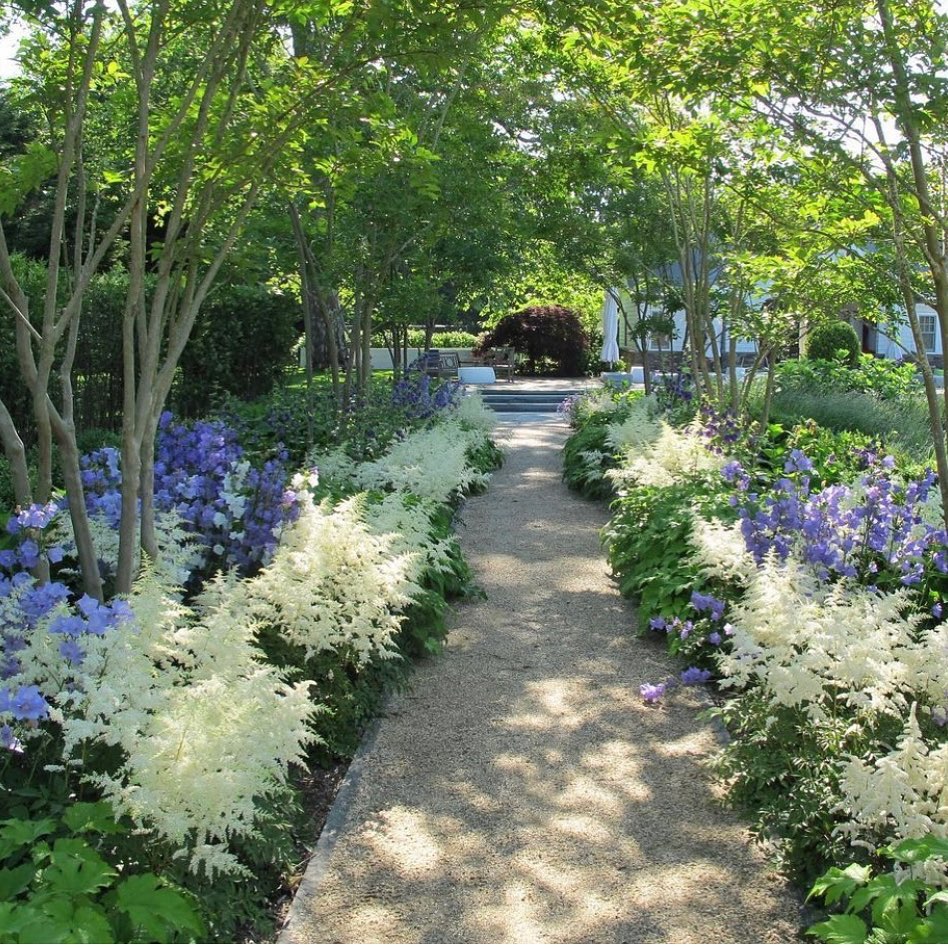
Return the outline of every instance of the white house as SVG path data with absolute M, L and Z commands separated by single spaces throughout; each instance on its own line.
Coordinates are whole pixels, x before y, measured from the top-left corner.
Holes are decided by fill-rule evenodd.
M 840 315 L 848 319 L 859 337 L 863 351 L 885 358 L 899 359 L 916 351 L 910 327 L 906 322 L 886 330 L 845 312 Z M 943 362 L 943 343 L 940 326 L 935 309 L 920 303 L 917 308 L 927 353 L 934 364 L 940 367 Z M 682 352 L 685 341 L 686 316 L 683 309 L 673 315 L 675 330 L 673 336 L 649 337 L 649 354 Z M 618 317 L 618 346 L 625 352 L 636 352 L 638 348 L 620 311 Z M 627 313 L 635 313 L 636 309 L 627 291 L 616 288 L 606 292 L 606 306 L 610 301 L 615 308 L 615 295 L 620 298 Z M 757 349 L 753 341 L 738 339 L 737 350 L 741 363 L 750 361 Z M 726 336 L 722 335 L 721 320 L 715 320 L 715 327 L 723 352 L 726 347 Z

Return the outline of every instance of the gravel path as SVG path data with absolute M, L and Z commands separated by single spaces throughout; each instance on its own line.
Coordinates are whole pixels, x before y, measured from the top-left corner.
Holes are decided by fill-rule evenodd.
M 421 665 L 410 692 L 396 698 L 356 762 L 296 900 L 283 940 L 295 943 L 797 942 L 800 906 L 753 847 L 739 821 L 723 810 L 702 763 L 717 745 L 710 728 L 694 723 L 702 694 L 679 688 L 662 708 L 645 707 L 637 694 L 642 680 L 658 681 L 676 669 L 659 645 L 632 637 L 633 613 L 611 583 L 597 539 L 606 511 L 569 493 L 560 481 L 560 451 L 567 432 L 563 424 L 551 422 L 499 429 L 509 456 L 487 494 L 467 503 L 462 543 L 488 598 L 459 608 L 445 655 Z

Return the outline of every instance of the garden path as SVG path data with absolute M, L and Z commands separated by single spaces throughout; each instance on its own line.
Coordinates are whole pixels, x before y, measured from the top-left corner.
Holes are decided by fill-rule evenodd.
M 634 615 L 609 578 L 598 540 L 606 509 L 572 495 L 560 482 L 560 450 L 568 429 L 560 421 L 500 428 L 508 456 L 486 495 L 469 500 L 463 511 L 462 544 L 488 599 L 465 604 L 457 611 L 446 653 L 421 665 L 408 692 L 396 697 L 354 763 L 302 885 L 281 941 L 296 943 L 796 942 L 800 905 L 751 844 L 738 819 L 723 810 L 703 763 L 717 745 L 712 729 L 694 720 L 706 699 L 698 689 L 677 689 L 661 707 L 644 706 L 637 692 L 642 680 L 658 681 L 677 670 L 660 645 L 632 637 Z

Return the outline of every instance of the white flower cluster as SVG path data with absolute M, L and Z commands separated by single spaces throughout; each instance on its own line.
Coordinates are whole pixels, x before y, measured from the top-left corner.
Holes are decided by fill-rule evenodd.
M 656 416 L 657 412 L 651 399 L 638 399 L 630 405 L 627 416 L 608 425 L 606 442 L 614 451 L 630 453 L 634 450 L 642 450 L 655 442 L 662 433 L 661 423 Z
M 815 727 L 844 720 L 848 735 L 861 735 L 872 748 L 860 756 L 841 755 L 841 810 L 848 819 L 841 828 L 855 842 L 871 848 L 885 840 L 909 838 L 929 834 L 948 839 L 948 741 L 926 739 L 918 722 L 921 714 L 936 722 L 948 722 L 948 622 L 921 632 L 922 616 L 912 610 L 909 591 L 883 593 L 852 583 L 821 584 L 807 566 L 769 556 L 750 576 L 745 594 L 733 612 L 731 653 L 719 658 L 725 685 L 755 693 L 771 706 L 802 709 Z M 707 539 L 727 533 L 697 521 L 700 559 L 711 553 L 701 550 Z M 948 884 L 945 866 L 935 861 L 920 868 L 931 881 Z M 894 725 L 903 732 L 894 749 L 873 737 Z
M 85 778 L 100 787 L 115 808 L 179 847 L 178 855 L 189 857 L 193 871 L 237 873 L 243 871 L 227 844 L 235 835 L 253 835 L 259 801 L 284 782 L 289 763 L 302 760 L 304 746 L 314 739 L 308 723 L 314 710 L 307 682 L 288 685 L 273 666 L 266 664 L 254 643 L 255 627 L 244 604 L 242 584 L 231 577 L 219 577 L 192 610 L 184 607 L 152 571 L 146 572 L 129 599 L 136 619 L 83 639 L 84 662 L 67 676 L 55 666 L 56 644 L 46 625 L 30 639 L 32 654 L 23 656 L 35 671 L 46 668 L 45 691 L 54 695 L 70 765 L 82 767 L 81 748 L 89 741 L 121 749 L 124 762 L 115 770 L 86 773 Z
M 271 563 L 247 583 L 248 607 L 257 621 L 276 628 L 286 640 L 304 648 L 308 657 L 325 650 L 350 647 L 363 663 L 374 655 L 393 656 L 392 639 L 402 623 L 399 613 L 419 591 L 413 580 L 417 573 L 416 553 L 391 550 L 391 537 L 374 535 L 362 518 L 363 500 L 351 497 L 334 508 L 316 505 L 309 495 L 303 494 L 299 519 L 287 528 Z
M 716 519 L 705 519 L 696 513 L 693 518 L 692 539 L 694 550 L 692 559 L 702 576 L 708 579 L 716 579 L 746 587 L 757 568 L 753 557 L 747 550 L 739 523 L 728 525 Z
M 485 487 L 489 477 L 473 469 L 468 462 L 468 451 L 483 444 L 487 436 L 484 430 L 466 425 L 460 417 L 453 417 L 433 427 L 412 432 L 405 439 L 394 444 L 387 453 L 377 460 L 364 463 L 356 471 L 354 479 L 357 486 L 363 489 L 377 489 L 403 491 L 442 503 L 447 502 L 458 493 Z
M 782 562 L 771 555 L 752 576 L 746 592 L 733 614 L 732 652 L 720 659 L 727 685 L 761 689 L 773 705 L 803 708 L 815 723 L 833 715 L 836 702 L 865 714 L 903 715 L 907 706 L 906 692 L 914 685 L 908 656 L 915 648 L 919 616 L 905 616 L 909 601 L 907 592 L 881 593 L 853 584 L 820 585 L 811 570 L 790 560 Z
M 871 760 L 852 758 L 846 762 L 840 782 L 846 808 L 852 819 L 844 828 L 857 841 L 862 841 L 869 831 L 884 837 L 917 838 L 930 834 L 941 839 L 948 838 L 948 743 L 941 742 L 932 747 L 924 738 L 917 720 L 917 707 L 913 703 L 896 748 Z M 931 883 L 944 885 L 947 879 L 943 862 L 932 862 L 921 866 L 921 874 Z
M 653 440 L 627 445 L 622 452 L 624 459 L 619 468 L 609 473 L 618 486 L 632 485 L 666 487 L 680 482 L 686 478 L 702 472 L 719 470 L 728 459 L 710 452 L 696 424 L 683 429 L 676 429 L 663 420 L 658 423 L 658 431 Z M 645 421 L 640 421 L 636 428 L 637 435 L 644 438 L 649 429 Z
M 414 579 L 418 579 L 425 570 L 441 573 L 450 572 L 453 548 L 453 540 L 436 537 L 432 529 L 432 520 L 439 506 L 433 501 L 401 492 L 384 495 L 381 500 L 365 504 L 362 513 L 368 527 L 372 533 L 384 539 L 393 554 L 415 554 L 412 559 Z

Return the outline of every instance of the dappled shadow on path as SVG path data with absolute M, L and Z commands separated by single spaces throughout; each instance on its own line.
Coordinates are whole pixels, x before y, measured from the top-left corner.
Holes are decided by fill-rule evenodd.
M 421 667 L 411 693 L 394 700 L 369 756 L 349 819 L 315 899 L 291 934 L 293 940 L 360 942 L 751 942 L 796 940 L 797 906 L 750 847 L 740 824 L 722 809 L 702 764 L 715 745 L 709 729 L 694 722 L 701 703 L 696 693 L 679 689 L 663 708 L 646 707 L 637 695 L 642 679 L 658 680 L 674 668 L 658 646 L 632 637 L 632 611 L 609 582 L 597 541 L 605 510 L 571 496 L 559 483 L 558 452 L 564 433 L 533 427 L 510 433 L 516 448 L 490 492 L 467 505 L 464 545 L 489 598 L 460 610 L 448 654 Z

